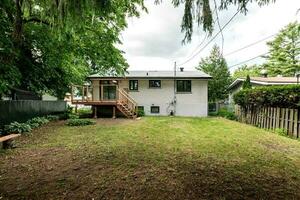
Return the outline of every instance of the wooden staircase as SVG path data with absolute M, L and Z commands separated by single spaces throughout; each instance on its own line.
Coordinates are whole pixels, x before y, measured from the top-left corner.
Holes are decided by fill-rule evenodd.
M 118 93 L 117 108 L 128 118 L 130 118 L 135 119 L 137 116 L 137 102 L 135 102 L 135 100 L 129 96 L 129 94 L 122 89 L 118 89 Z

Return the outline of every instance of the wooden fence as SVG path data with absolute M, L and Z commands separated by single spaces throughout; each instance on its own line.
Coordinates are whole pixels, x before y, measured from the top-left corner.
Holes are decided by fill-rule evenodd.
M 52 101 L 32 100 L 13 100 L 9 101 L 0 101 L 0 128 L 4 125 L 8 124 L 14 121 L 23 122 L 27 121 L 27 120 L 37 116 L 41 116 L 51 114 L 60 113 L 66 111 L 67 107 L 67 106 L 66 102 L 62 101 Z
M 238 117 L 238 121 L 256 126 L 261 128 L 275 131 L 276 130 L 281 130 L 285 132 L 289 135 L 298 138 L 300 137 L 300 118 L 299 113 L 300 115 L 299 109 L 280 108 L 268 107 L 252 107 L 242 108 L 239 106 L 235 106 L 235 113 Z

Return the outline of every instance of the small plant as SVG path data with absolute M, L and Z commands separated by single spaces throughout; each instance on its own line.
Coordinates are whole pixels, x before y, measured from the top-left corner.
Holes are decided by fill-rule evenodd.
M 5 128 L 5 132 L 10 133 L 23 133 L 30 132 L 32 130 L 31 126 L 27 123 L 12 122 L 12 123 L 6 126 Z
M 59 120 L 59 116 L 57 115 L 49 115 L 45 117 L 50 121 L 58 121 Z
M 237 120 L 237 118 L 234 113 L 227 110 L 228 109 L 222 108 L 224 109 L 220 109 L 217 114 L 217 115 L 225 118 L 231 120 Z
M 144 110 L 140 109 L 139 109 L 137 113 L 137 116 L 140 117 L 145 116 L 145 114 Z
M 32 119 L 27 121 L 27 123 L 31 126 L 36 126 L 32 128 L 37 128 L 37 127 L 47 123 L 50 121 L 44 117 L 34 117 L 36 118 L 32 118 Z M 38 124 L 38 126 L 35 125 Z
M 286 130 L 282 128 L 276 128 L 275 130 L 275 134 L 276 133 L 279 135 L 283 136 L 287 136 L 287 130 Z
M 79 115 L 75 114 L 73 114 L 69 113 L 68 115 L 68 119 L 79 119 Z
M 89 119 L 69 119 L 66 124 L 69 126 L 82 126 L 91 125 L 95 124 L 95 122 Z

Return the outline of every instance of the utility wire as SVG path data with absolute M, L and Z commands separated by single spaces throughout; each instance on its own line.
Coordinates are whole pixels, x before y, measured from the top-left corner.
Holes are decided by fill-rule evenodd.
M 255 59 L 268 54 L 270 53 L 268 52 L 261 54 L 257 56 L 251 58 L 240 62 L 236 64 L 229 66 L 228 69 L 229 69 L 236 66 L 243 64 Z
M 204 46 L 205 47 L 203 47 L 197 52 L 193 56 L 182 63 L 177 65 L 177 66 L 181 66 L 187 63 L 193 59 L 200 53 L 215 39 L 223 30 L 236 16 L 240 11 L 240 9 L 238 9 L 238 10 L 229 20 L 218 32 L 218 33 L 215 34 Z
M 221 25 L 220 24 L 218 12 L 216 0 L 214 0 L 215 9 L 216 13 L 216 18 L 219 29 L 221 32 L 222 43 L 221 44 L 221 55 L 223 55 L 224 43 L 224 38 L 223 31 L 221 29 Z
M 266 37 L 255 42 L 249 44 L 245 46 L 230 52 L 224 55 L 224 56 L 228 56 L 240 51 L 250 47 L 257 44 L 270 38 L 276 35 L 277 34 L 273 34 L 271 35 Z

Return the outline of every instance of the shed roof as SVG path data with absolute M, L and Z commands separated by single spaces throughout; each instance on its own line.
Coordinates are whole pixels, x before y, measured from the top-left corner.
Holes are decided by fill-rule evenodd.
M 297 84 L 297 77 L 250 77 L 250 82 L 253 83 L 260 85 L 282 85 Z M 245 78 L 237 78 L 229 87 L 229 89 L 233 88 L 240 83 L 245 81 Z

